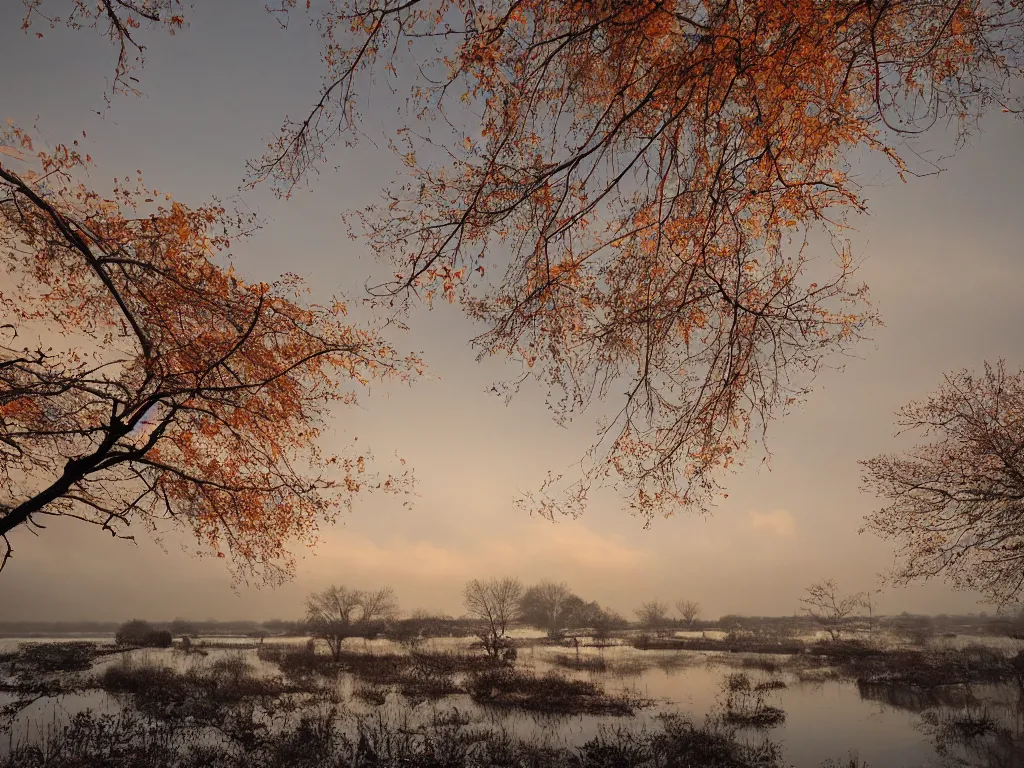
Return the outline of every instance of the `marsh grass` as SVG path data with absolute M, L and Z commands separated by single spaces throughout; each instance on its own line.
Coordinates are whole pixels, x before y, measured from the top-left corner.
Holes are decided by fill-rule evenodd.
M 543 676 L 512 669 L 495 669 L 473 674 L 468 681 L 467 687 L 474 701 L 481 705 L 539 713 L 564 715 L 595 714 L 631 716 L 639 709 L 653 705 L 652 701 L 630 692 L 609 694 L 593 682 L 569 679 L 553 672 Z
M 734 725 L 761 729 L 774 727 L 784 723 L 786 716 L 783 709 L 768 703 L 768 696 L 774 691 L 786 688 L 786 684 L 780 680 L 764 680 L 754 684 L 746 673 L 733 673 L 726 676 L 722 684 L 724 696 L 724 717 L 727 722 Z
M 932 688 L 941 686 L 975 684 L 995 684 L 1008 681 L 1019 676 L 1018 657 L 1010 658 L 998 651 L 981 645 L 969 645 L 960 649 L 941 648 L 927 649 L 902 648 L 888 649 L 853 641 L 815 644 L 808 653 L 795 662 L 798 667 L 830 666 L 845 677 L 861 683 L 885 683 L 907 687 Z
M 776 673 L 788 673 L 800 680 L 854 679 L 863 698 L 884 702 L 933 719 L 936 743 L 989 755 L 1017 748 L 1006 726 L 978 707 L 971 685 L 1017 681 L 1024 673 L 1024 655 L 1010 657 L 981 645 L 961 648 L 891 648 L 851 641 L 811 644 L 807 653 L 787 657 L 634 650 L 603 654 L 555 653 L 553 649 L 522 654 L 518 666 L 497 662 L 480 653 L 427 651 L 395 652 L 345 649 L 338 659 L 297 646 L 269 645 L 246 654 L 217 651 L 208 658 L 131 652 L 90 676 L 86 670 L 109 651 L 88 643 L 47 644 L 44 649 L 4 654 L 20 671 L 4 683 L 68 680 L 113 693 L 125 711 L 117 716 L 84 715 L 56 721 L 46 738 L 11 746 L 11 754 L 0 758 L 0 768 L 196 768 L 284 768 L 381 767 L 432 768 L 494 766 L 587 768 L 772 767 L 780 764 L 777 748 L 762 734 L 750 734 L 757 746 L 744 743 L 746 729 L 768 729 L 782 723 L 787 715 L 770 698 L 786 684 Z M 740 668 L 726 678 L 718 710 L 699 728 L 683 718 L 663 717 L 649 730 L 603 724 L 597 736 L 578 747 L 525 740 L 492 724 L 505 721 L 510 710 L 548 717 L 588 715 L 626 717 L 653 703 L 633 693 L 608 694 L 600 684 L 602 675 L 636 675 L 655 666 L 670 669 L 704 662 Z M 477 720 L 417 704 L 468 692 Z M 341 709 L 338 675 L 352 674 L 352 697 L 373 708 L 368 715 Z M 590 672 L 595 677 L 582 680 L 544 671 L 548 662 L 567 672 Z M 254 667 L 254 655 L 272 667 Z M 747 673 L 756 671 L 770 673 L 758 680 Z M 41 688 L 36 699 L 50 694 Z
M 64 642 L 60 643 L 21 643 L 17 649 L 0 655 L 0 693 L 10 694 L 12 700 L 0 706 L 0 724 L 11 722 L 23 710 L 41 699 L 76 693 L 89 686 L 88 672 L 98 658 L 121 653 L 122 649 L 103 647 L 91 642 Z
M 566 654 L 557 654 L 551 658 L 551 662 L 557 666 L 573 670 L 592 672 L 604 672 L 608 671 L 609 665 L 605 658 L 601 656 L 589 655 L 583 655 L 579 656 Z
M 863 700 L 874 701 L 908 712 L 919 713 L 932 709 L 962 709 L 976 704 L 976 697 L 968 685 L 948 685 L 928 687 L 910 686 L 897 683 L 878 683 L 858 681 L 857 686 L 859 694 Z
M 353 686 L 352 693 L 353 698 L 373 706 L 383 706 L 387 701 L 388 689 L 377 686 L 358 682 Z
M 746 656 L 740 660 L 740 666 L 744 669 L 752 669 L 774 674 L 783 670 L 784 664 L 770 656 L 759 655 L 757 656 Z
M 503 664 L 480 654 L 416 651 L 409 653 L 378 653 L 344 650 L 336 657 L 312 653 L 305 649 L 295 648 L 274 648 L 258 653 L 260 659 L 276 665 L 286 677 L 301 686 L 309 686 L 315 678 L 336 679 L 340 673 L 350 673 L 357 680 L 356 695 L 363 701 L 376 705 L 384 703 L 388 689 L 395 689 L 412 702 L 434 700 L 466 691 L 457 680 L 475 672 L 504 668 Z
M 332 687 L 298 686 L 282 678 L 257 675 L 254 666 L 240 654 L 232 654 L 180 671 L 154 663 L 133 661 L 130 657 L 103 670 L 94 680 L 97 687 L 120 698 L 124 706 L 140 714 L 152 722 L 161 722 L 177 728 L 211 730 L 237 748 L 250 751 L 275 740 L 278 732 L 287 728 L 302 711 L 318 705 L 335 706 L 338 694 Z
M 623 679 L 638 676 L 652 669 L 660 669 L 668 673 L 689 667 L 699 665 L 707 661 L 707 657 L 702 654 L 651 651 L 639 652 L 631 648 L 624 648 L 622 653 L 598 654 L 580 654 L 578 662 L 575 654 L 557 654 L 543 657 L 548 663 L 567 670 L 588 672 L 597 675 Z
M 956 734 L 960 740 L 969 740 L 981 737 L 993 732 L 997 729 L 998 725 L 995 719 L 986 712 L 975 713 L 967 711 L 953 715 L 949 721 L 949 726 Z
M 764 654 L 793 655 L 805 652 L 806 644 L 789 637 L 779 636 L 744 635 L 730 634 L 726 639 L 665 637 L 657 637 L 641 634 L 630 639 L 630 645 L 639 650 L 661 650 Z
M 996 766 L 1015 766 L 1024 765 L 1024 741 L 1018 724 L 994 717 L 986 707 L 979 709 L 972 705 L 958 711 L 929 710 L 921 715 L 921 730 L 934 740 L 937 752 L 957 764 L 963 765 Z
M 53 730 L 45 744 L 15 744 L 7 755 L 0 758 L 0 768 L 199 768 L 423 768 L 673 768 L 677 766 L 700 766 L 704 768 L 782 768 L 779 747 L 767 741 L 754 747 L 738 740 L 734 730 L 712 722 L 700 727 L 679 716 L 661 716 L 652 729 L 601 728 L 596 736 L 577 748 L 522 739 L 505 730 L 480 726 L 464 713 L 452 710 L 436 713 L 426 723 L 414 724 L 405 713 L 394 716 L 378 714 L 359 717 L 344 730 L 334 712 L 305 713 L 294 725 L 247 749 L 231 743 L 205 741 L 198 732 L 169 727 L 166 723 L 152 723 L 131 713 L 99 716 L 91 712 L 76 714 L 65 727 Z

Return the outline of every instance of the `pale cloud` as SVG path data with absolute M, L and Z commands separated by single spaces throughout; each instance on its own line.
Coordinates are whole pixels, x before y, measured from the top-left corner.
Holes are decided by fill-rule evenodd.
M 628 571 L 641 563 L 642 551 L 624 545 L 617 538 L 604 536 L 577 523 L 538 526 L 530 525 L 519 526 L 512 535 L 481 539 L 471 546 L 441 545 L 430 541 L 395 538 L 383 540 L 348 531 L 340 531 L 321 546 L 307 571 L 311 580 L 337 573 L 339 566 L 346 572 L 371 577 L 384 576 L 395 579 L 429 574 L 430 579 L 441 580 L 508 575 L 519 575 L 529 580 L 530 573 L 549 564 L 579 572 Z
M 563 564 L 576 566 L 580 568 L 593 568 L 603 570 L 627 570 L 639 565 L 642 557 L 641 551 L 624 545 L 617 539 L 603 536 L 577 523 L 552 525 L 534 537 L 534 546 L 537 550 L 557 559 Z
M 748 522 L 753 530 L 767 532 L 778 537 L 789 537 L 795 534 L 796 528 L 796 523 L 791 513 L 784 509 L 776 509 L 764 512 L 756 510 L 748 511 Z
M 334 574 L 340 569 L 344 572 L 374 577 L 385 574 L 391 577 L 402 577 L 428 573 L 433 577 L 459 576 L 467 572 L 466 554 L 437 546 L 431 542 L 394 539 L 384 542 L 377 542 L 361 535 L 345 532 L 320 547 L 308 570 L 310 580 L 331 574 L 330 578 L 337 578 Z
M 388 584 L 395 588 L 403 609 L 424 608 L 459 615 L 462 611 L 461 590 L 468 579 L 515 576 L 528 584 L 544 579 L 564 580 L 588 599 L 603 598 L 601 586 L 624 582 L 643 565 L 643 550 L 626 545 L 617 536 L 600 534 L 577 521 L 556 524 L 530 519 L 495 536 L 473 535 L 471 540 L 433 541 L 423 538 L 362 533 L 346 529 L 332 531 L 303 565 L 301 584 L 295 585 L 297 592 L 317 590 L 335 582 L 362 589 Z

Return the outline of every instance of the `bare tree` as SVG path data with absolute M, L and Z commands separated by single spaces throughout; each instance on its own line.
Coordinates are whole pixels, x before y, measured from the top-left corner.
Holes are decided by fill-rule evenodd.
M 489 655 L 497 657 L 508 645 L 506 634 L 509 625 L 520 616 L 520 601 L 523 594 L 523 587 L 518 579 L 511 577 L 495 578 L 484 581 L 474 579 L 467 583 L 463 591 L 464 604 L 468 612 L 483 623 L 478 635 Z
M 363 591 L 362 595 L 360 623 L 368 623 L 390 619 L 397 613 L 398 607 L 393 588 L 386 586 L 374 591 Z
M 565 583 L 556 583 L 552 581 L 543 581 L 527 589 L 520 601 L 520 610 L 523 620 L 548 632 L 549 636 L 555 636 L 566 627 L 572 613 L 577 612 L 584 602 L 574 594 Z
M 846 621 L 863 601 L 863 596 L 860 592 L 843 597 L 834 580 L 828 579 L 814 584 L 806 589 L 806 596 L 800 599 L 804 613 L 813 618 L 828 634 L 832 642 L 840 639 L 842 629 Z
M 662 629 L 666 621 L 669 610 L 669 605 L 655 599 L 646 602 L 634 612 L 639 622 L 642 626 L 657 630 Z
M 306 612 L 310 635 L 325 641 L 335 659 L 340 657 L 343 642 L 346 638 L 364 635 L 373 623 L 392 617 L 397 610 L 397 606 L 392 588 L 384 587 L 376 591 L 365 591 L 350 589 L 344 586 L 331 586 L 321 592 L 314 593 L 307 598 Z
M 993 367 L 987 364 L 981 377 L 966 371 L 948 375 L 936 393 L 922 401 L 911 403 L 897 414 L 901 432 L 915 432 L 932 440 L 900 455 L 883 455 L 863 462 L 865 487 L 887 500 L 888 504 L 868 517 L 866 528 L 900 544 L 900 562 L 893 579 L 900 585 L 941 575 L 960 588 L 976 590 L 996 604 L 1005 605 L 1017 599 L 1024 588 L 1024 371 L 1008 374 L 1002 361 Z
M 688 626 L 692 627 L 694 623 L 700 614 L 701 610 L 701 606 L 698 602 L 690 600 L 679 600 L 676 604 L 676 609 L 679 614 L 686 622 Z

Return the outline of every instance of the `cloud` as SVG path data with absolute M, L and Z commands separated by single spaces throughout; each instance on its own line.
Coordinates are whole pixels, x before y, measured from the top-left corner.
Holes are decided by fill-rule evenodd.
M 639 565 L 643 556 L 639 550 L 628 547 L 615 539 L 603 536 L 577 523 L 555 525 L 548 528 L 537 538 L 534 531 L 532 546 L 535 550 L 566 565 L 574 565 L 581 568 L 598 568 L 602 570 L 629 569 Z
M 463 574 L 466 569 L 465 556 L 461 553 L 444 548 L 427 541 L 413 541 L 397 538 L 388 541 L 378 542 L 361 535 L 346 532 L 329 540 L 319 548 L 308 569 L 310 579 L 340 570 L 344 572 L 373 575 L 384 574 L 391 576 L 413 576 L 427 573 L 436 578 Z
M 767 532 L 778 537 L 790 537 L 796 533 L 796 523 L 791 513 L 784 509 L 778 509 L 765 512 L 754 510 L 748 512 L 748 521 L 752 530 Z
M 538 569 L 556 568 L 552 574 L 563 569 L 580 572 L 630 571 L 642 562 L 642 551 L 626 546 L 615 538 L 602 535 L 576 522 L 563 524 L 521 525 L 501 536 L 479 539 L 469 546 L 397 537 L 382 539 L 343 530 L 325 540 L 307 570 L 308 578 L 322 578 L 341 570 L 370 578 L 379 574 L 392 578 L 428 576 L 432 580 L 443 580 L 508 575 L 518 575 L 527 579 Z

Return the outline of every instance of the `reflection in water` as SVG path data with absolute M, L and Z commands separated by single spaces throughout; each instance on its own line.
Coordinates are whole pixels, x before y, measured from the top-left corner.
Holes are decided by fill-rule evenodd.
M 938 765 L 951 768 L 1022 768 L 1024 761 L 1024 688 L 1017 682 L 999 685 L 969 685 L 939 686 L 928 689 L 902 688 L 879 685 L 859 685 L 862 695 L 920 714 L 916 728 L 933 744 Z
M 770 679 L 785 682 L 786 687 L 773 683 L 770 701 L 786 714 L 768 734 L 750 728 L 741 733 L 752 749 L 782 743 L 785 762 L 799 768 L 815 768 L 852 751 L 870 768 L 1024 766 L 1021 689 L 1017 684 L 980 686 L 946 685 L 927 688 L 881 683 L 858 683 L 824 678 L 812 685 L 786 670 L 786 659 L 732 657 L 732 668 L 705 654 L 638 650 L 624 646 L 568 652 L 563 648 L 536 646 L 521 651 L 518 666 L 541 676 L 553 670 L 570 678 L 597 682 L 609 692 L 631 689 L 659 704 L 630 718 L 587 715 L 552 718 L 480 707 L 465 693 L 413 706 L 396 689 L 364 700 L 353 696 L 363 685 L 348 673 L 339 674 L 337 691 L 349 712 L 375 714 L 392 719 L 407 716 L 428 720 L 439 711 L 456 707 L 476 722 L 541 745 L 579 747 L 612 728 L 651 732 L 660 728 L 659 715 L 676 711 L 699 724 L 723 705 L 723 685 L 738 665 L 750 675 L 750 696 L 770 691 L 756 686 Z M 35 701 L 19 718 L 17 740 L 39 732 L 41 724 L 67 720 L 76 712 L 90 707 L 113 713 L 120 709 L 118 700 L 96 691 Z M 229 650 L 210 648 L 209 657 L 195 658 L 171 651 L 132 651 L 139 663 L 155 662 L 184 671 L 194 665 L 207 665 Z M 277 675 L 277 667 L 261 662 L 253 649 L 241 651 L 259 674 Z M 358 647 L 370 653 L 399 652 L 398 646 L 376 641 Z M 426 644 L 437 651 L 460 649 L 459 640 L 440 640 Z M 92 672 L 98 673 L 117 660 L 104 658 Z
M 926 688 L 901 684 L 864 682 L 858 680 L 857 687 L 861 697 L 868 701 L 872 701 L 910 712 L 919 713 L 941 707 L 959 708 L 971 705 L 976 700 L 969 685 L 957 685 Z
M 992 715 L 986 708 L 953 712 L 933 710 L 922 714 L 920 729 L 932 738 L 936 752 L 944 766 L 990 768 L 1020 768 L 1024 763 L 1024 737 L 1019 728 L 1011 727 Z

